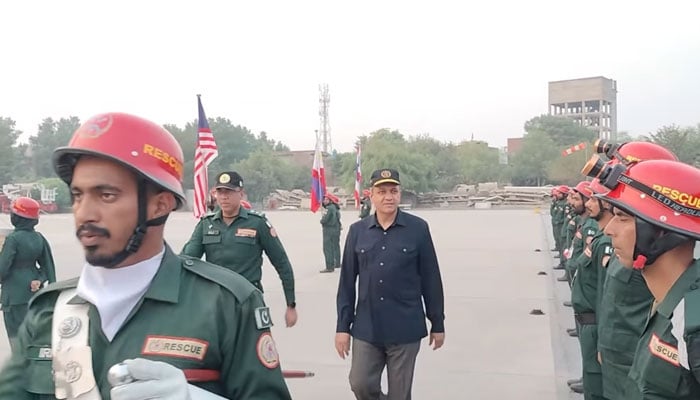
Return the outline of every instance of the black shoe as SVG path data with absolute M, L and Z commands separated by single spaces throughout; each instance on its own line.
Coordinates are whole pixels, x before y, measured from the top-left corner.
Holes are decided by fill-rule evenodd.
M 318 271 L 321 273 L 330 273 L 334 272 L 334 269 L 330 268 L 332 269 L 325 269 Z
M 572 305 L 571 301 L 564 301 L 562 304 L 567 307 L 572 307 Z
M 571 329 L 573 330 L 567 331 L 569 335 L 569 336 L 574 337 L 578 337 L 578 331 L 577 333 L 576 329 Z
M 556 270 L 564 270 L 565 268 L 566 267 L 562 264 L 560 264 L 553 266 L 553 269 Z
M 574 384 L 581 383 L 583 382 L 582 378 L 577 378 L 575 379 L 571 379 L 566 382 L 568 386 L 570 386 Z
M 582 394 L 584 391 L 583 387 L 583 383 L 582 382 L 580 383 L 576 383 L 569 386 L 570 388 L 573 392 Z
M 557 278 L 557 281 L 562 282 L 567 282 L 568 280 L 566 275 L 564 275 L 562 276 Z

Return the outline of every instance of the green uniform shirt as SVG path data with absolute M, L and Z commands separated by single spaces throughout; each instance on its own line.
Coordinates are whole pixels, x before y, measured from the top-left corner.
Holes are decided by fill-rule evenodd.
M 366 217 L 370 215 L 372 205 L 370 199 L 367 197 L 361 199 L 360 205 L 360 209 L 359 218 L 361 219 Z
M 582 256 L 587 261 L 578 263 L 578 268 L 574 277 L 571 290 L 572 304 L 575 313 L 597 313 L 601 293 L 605 275 L 604 263 L 607 263 L 613 252 L 610 238 L 598 230 L 594 235 L 592 241 L 584 250 Z
M 610 361 L 615 364 L 629 368 L 632 364 L 638 340 L 642 333 L 652 305 L 653 298 L 640 271 L 622 266 L 617 257 L 612 256 L 608 264 L 606 277 L 601 298 L 601 303 L 597 313 L 599 324 L 599 346 L 605 353 L 604 362 Z
M 644 399 L 677 399 L 681 400 L 700 399 L 700 314 L 700 262 L 696 260 L 678 279 L 660 304 L 652 311 L 636 350 L 635 357 L 629 376 L 636 381 Z
M 293 270 L 287 255 L 274 229 L 263 214 L 241 207 L 238 215 L 229 226 L 224 223 L 221 210 L 203 217 L 195 228 L 191 237 L 182 250 L 182 254 L 197 258 L 206 255 L 206 260 L 211 263 L 222 266 L 242 275 L 261 290 L 262 266 L 262 252 L 265 252 L 281 279 L 287 305 L 295 303 L 294 280 Z
M 341 231 L 341 226 L 339 206 L 333 203 L 331 203 L 324 207 L 324 211 L 320 222 L 324 230 L 328 229 L 334 231 L 336 230 Z
M 132 311 L 111 342 L 103 334 L 98 311 L 93 305 L 89 305 L 89 344 L 92 350 L 93 372 L 103 400 L 110 400 L 110 386 L 107 380 L 107 373 L 110 367 L 126 359 L 141 358 L 165 362 L 182 369 L 208 369 L 220 372 L 220 381 L 197 383 L 200 387 L 231 399 L 291 399 L 283 378 L 274 344 L 270 336 L 269 323 L 269 312 L 265 306 L 261 293 L 242 277 L 220 267 L 198 260 L 177 256 L 167 247 L 160 267 L 144 296 Z M 50 286 L 42 291 L 32 300 L 27 318 L 21 328 L 18 337 L 23 351 L 15 355 L 0 373 L 0 399 L 24 400 L 53 399 L 54 383 L 52 379 L 51 334 L 54 304 L 61 290 L 77 287 L 77 278 Z M 77 295 L 70 303 L 85 303 Z
M 570 248 L 575 237 L 576 232 L 578 227 L 580 216 L 576 215 L 569 211 L 566 215 L 566 221 L 564 225 L 562 225 L 562 231 L 564 242 L 563 241 L 564 248 Z
M 51 250 L 47 241 L 39 232 L 34 231 L 35 221 L 31 221 L 31 227 L 24 227 L 20 225 L 6 237 L 0 255 L 0 282 L 2 286 L 2 293 L 0 297 L 0 303 L 7 306 L 28 304 L 34 294 L 30 289 L 30 282 L 34 280 L 56 282 L 55 268 Z
M 573 248 L 572 256 L 569 262 L 573 270 L 576 269 L 591 261 L 591 252 L 592 250 L 591 245 L 595 237 L 600 231 L 597 221 L 587 216 L 580 226 L 575 235 L 572 248 Z M 589 251 L 586 253 L 586 248 Z

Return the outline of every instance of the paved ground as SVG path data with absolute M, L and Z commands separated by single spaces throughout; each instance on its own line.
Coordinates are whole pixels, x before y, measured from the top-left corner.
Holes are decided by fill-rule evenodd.
M 531 209 L 516 210 L 415 210 L 416 214 L 429 221 L 441 265 L 446 295 L 446 345 L 435 353 L 424 343 L 419 355 L 414 386 L 414 399 L 503 399 L 542 400 L 583 398 L 569 392 L 564 381 L 581 373 L 577 341 L 565 335 L 564 329 L 573 326 L 571 311 L 560 304 L 569 295 L 566 283 L 556 283 L 551 254 L 551 230 L 548 216 Z M 316 372 L 315 378 L 287 380 L 294 398 L 308 400 L 332 398 L 336 400 L 353 399 L 347 380 L 350 362 L 341 360 L 334 351 L 335 302 L 338 274 L 319 274 L 322 263 L 320 216 L 305 212 L 269 212 L 268 216 L 283 240 L 295 269 L 299 316 L 298 326 L 288 329 L 283 327 L 283 297 L 279 281 L 271 266 L 265 264 L 263 283 L 266 289 L 266 299 L 278 324 L 273 329 L 285 369 L 301 369 Z M 55 215 L 42 218 L 39 228 L 51 242 L 58 267 L 59 280 L 75 276 L 82 266 L 82 252 L 74 237 L 72 215 Z M 195 223 L 190 214 L 180 213 L 171 217 L 166 233 L 167 240 L 176 251 L 180 250 Z M 3 327 L 0 331 L 0 361 L 8 356 L 9 350 Z M 352 210 L 343 213 L 344 226 L 354 222 L 356 213 Z M 0 219 L 0 226 L 9 226 L 9 219 L 4 214 Z M 532 309 L 541 309 L 545 315 L 529 315 Z

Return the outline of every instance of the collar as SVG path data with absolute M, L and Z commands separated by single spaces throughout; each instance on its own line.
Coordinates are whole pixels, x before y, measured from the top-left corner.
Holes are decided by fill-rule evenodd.
M 177 303 L 179 295 L 180 283 L 181 260 L 172 250 L 167 244 L 165 244 L 163 257 L 157 272 L 149 285 L 147 290 L 144 295 L 145 298 L 172 303 Z M 67 302 L 70 304 L 83 304 L 88 301 L 77 295 Z
M 656 312 L 669 319 L 670 319 L 674 310 L 680 301 L 685 295 L 692 283 L 698 280 L 698 274 L 700 271 L 700 260 L 694 260 L 692 264 L 688 267 L 672 286 L 662 302 L 657 308 Z
M 246 219 L 247 219 L 249 214 L 248 210 L 245 207 L 241 206 L 239 208 L 239 213 L 237 217 L 236 218 L 240 217 Z M 223 221 L 222 209 L 221 211 L 220 207 L 215 213 L 213 219 Z
M 401 226 L 406 226 L 406 217 L 404 212 L 399 208 L 397 210 L 397 214 L 393 222 L 389 228 L 390 228 L 396 225 Z M 376 213 L 370 218 L 367 218 L 368 222 L 367 227 L 369 229 L 376 227 L 382 229 L 381 225 L 378 223 Z

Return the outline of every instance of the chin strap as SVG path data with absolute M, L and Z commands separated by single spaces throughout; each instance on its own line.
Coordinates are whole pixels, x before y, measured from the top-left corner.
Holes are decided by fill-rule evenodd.
M 636 232 L 636 239 L 633 257 L 634 257 L 633 266 L 634 269 L 641 270 L 647 266 L 652 264 L 663 254 L 689 240 L 688 237 L 672 232 L 666 231 L 651 224 L 637 217 L 635 218 Z
M 138 218 L 136 226 L 124 249 L 117 253 L 108 265 L 103 266 L 107 268 L 112 268 L 121 263 L 132 254 L 137 252 L 142 244 L 144 238 L 148 227 L 163 225 L 167 221 L 169 214 L 147 220 L 147 194 L 146 196 L 147 186 L 146 181 L 139 179 L 138 186 Z

